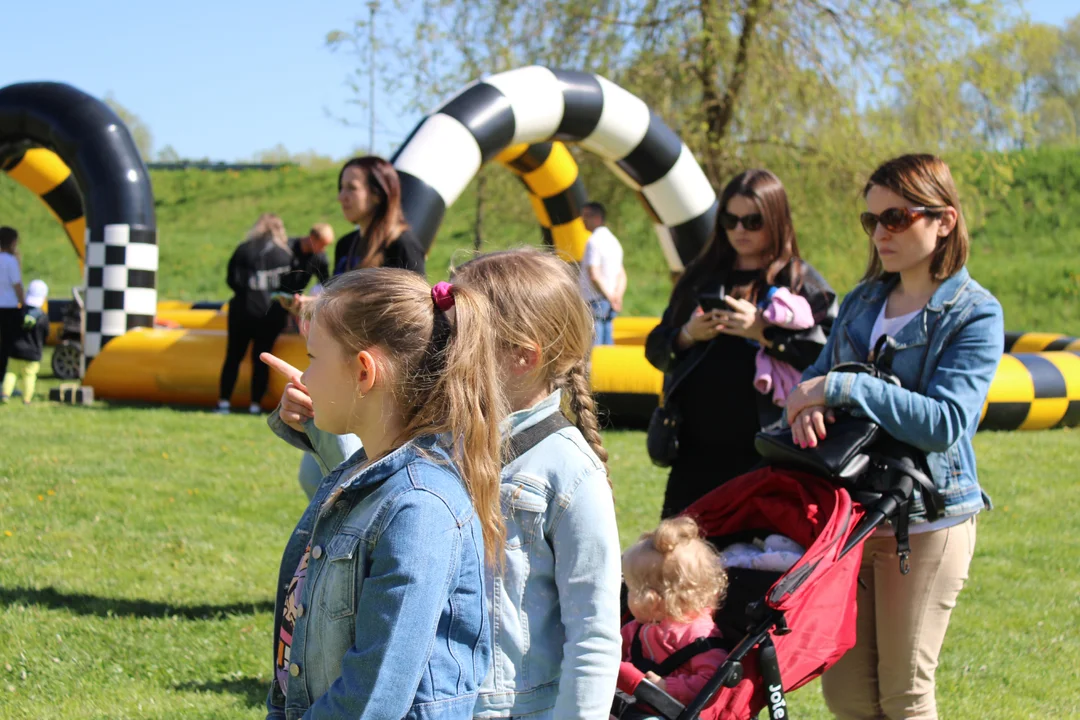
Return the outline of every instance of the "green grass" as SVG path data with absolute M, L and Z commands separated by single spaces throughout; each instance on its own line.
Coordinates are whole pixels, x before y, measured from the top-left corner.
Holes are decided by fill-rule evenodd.
M 269 675 L 273 588 L 280 551 L 305 503 L 295 477 L 300 453 L 273 439 L 261 418 L 120 405 L 74 408 L 40 401 L 31 406 L 0 406 L 0 701 L 1 718 L 259 718 Z M 1080 467 L 1080 438 L 1075 430 L 977 435 L 981 477 L 998 508 L 980 519 L 978 547 L 969 582 L 956 609 L 939 671 L 941 717 L 1029 718 L 1073 716 L 1080 711 L 1080 637 L 1075 620 L 1080 614 L 1080 535 L 1077 531 L 1080 497 L 1075 468 Z M 611 431 L 604 436 L 610 452 L 622 544 L 626 545 L 657 520 L 666 475 L 648 462 L 641 432 Z M 793 718 L 828 718 L 817 682 L 791 696 Z

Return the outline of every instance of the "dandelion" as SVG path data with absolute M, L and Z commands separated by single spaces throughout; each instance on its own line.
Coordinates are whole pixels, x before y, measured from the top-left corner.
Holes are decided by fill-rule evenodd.
M 57 493 L 54 490 L 50 489 L 47 491 L 47 495 L 52 496 L 53 496 Z
M 38 501 L 42 501 L 44 500 L 44 496 L 40 494 L 36 496 Z
M 7 537 L 11 537 L 13 536 L 13 532 L 10 530 L 6 530 L 5 529 L 4 534 Z
M 162 452 L 162 458 L 168 460 L 169 458 L 169 454 L 166 452 Z

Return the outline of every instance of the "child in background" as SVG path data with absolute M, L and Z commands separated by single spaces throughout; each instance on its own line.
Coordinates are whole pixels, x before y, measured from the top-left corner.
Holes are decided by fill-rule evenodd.
M 22 374 L 22 396 L 24 405 L 29 405 L 32 401 L 45 343 L 49 332 L 48 316 L 41 309 L 48 295 L 48 286 L 41 279 L 35 279 L 29 285 L 24 301 L 24 310 L 18 333 L 11 343 L 8 369 L 3 378 L 0 390 L 0 402 L 7 402 L 14 391 L 18 374 Z

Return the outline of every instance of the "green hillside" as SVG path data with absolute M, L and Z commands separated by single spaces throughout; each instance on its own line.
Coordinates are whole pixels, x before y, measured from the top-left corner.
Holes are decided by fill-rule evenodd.
M 973 274 L 1002 300 L 1008 329 L 1080 333 L 1080 150 L 1047 149 L 1010 156 L 1007 160 L 967 157 L 954 163 L 972 227 L 973 251 L 970 266 Z M 347 230 L 335 200 L 336 171 L 288 167 L 275 171 L 212 172 L 199 170 L 153 171 L 161 252 L 160 297 L 172 299 L 224 299 L 228 295 L 223 270 L 230 252 L 259 213 L 271 210 L 282 215 L 291 233 L 300 234 L 314 221 L 330 221 L 340 233 Z M 842 294 L 858 280 L 866 260 L 867 242 L 858 225 L 861 179 L 821 181 L 818 174 L 805 168 L 776 168 L 789 189 L 802 252 Z M 76 261 L 60 228 L 36 197 L 0 174 L 0 224 L 14 225 L 25 238 L 22 251 L 26 275 L 46 279 L 54 296 L 66 296 L 66 287 L 79 281 Z M 629 314 L 658 314 L 664 307 L 670 287 L 667 270 L 646 215 L 628 192 L 607 197 L 612 228 L 624 243 L 631 286 L 626 307 Z M 496 183 L 505 200 L 488 202 L 485 211 L 485 250 L 539 242 L 539 234 L 526 197 L 511 183 Z M 432 280 L 443 277 L 453 253 L 472 251 L 476 190 L 471 186 L 448 212 L 428 262 Z M 596 168 L 586 167 L 586 175 L 595 175 Z

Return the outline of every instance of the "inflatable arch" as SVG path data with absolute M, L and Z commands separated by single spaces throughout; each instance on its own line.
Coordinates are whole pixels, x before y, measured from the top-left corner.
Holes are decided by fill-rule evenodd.
M 84 360 L 93 360 L 107 343 L 136 327 L 152 327 L 156 308 L 157 238 L 152 190 L 148 173 L 125 125 L 104 103 L 68 85 L 57 83 L 21 83 L 0 89 L 0 163 L 9 175 L 40 196 L 62 223 L 84 266 L 85 293 Z
M 432 244 L 444 214 L 484 163 L 495 159 L 525 174 L 528 188 L 542 200 L 532 202 L 543 227 L 550 230 L 552 245 L 579 260 L 588 234 L 578 218 L 584 193 L 551 182 L 547 195 L 537 192 L 528 180 L 529 167 L 540 167 L 539 155 L 562 156 L 563 177 L 578 173 L 570 154 L 551 141 L 572 142 L 600 157 L 622 181 L 636 191 L 654 220 L 657 236 L 670 268 L 678 271 L 698 254 L 712 231 L 717 209 L 717 195 L 687 146 L 641 99 L 604 78 L 595 74 L 530 66 L 498 74 L 473 83 L 420 122 L 391 160 L 401 176 L 404 213 L 426 249 Z

